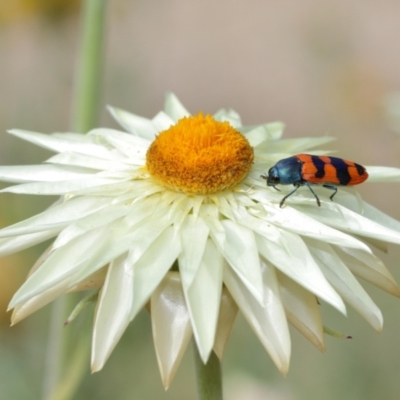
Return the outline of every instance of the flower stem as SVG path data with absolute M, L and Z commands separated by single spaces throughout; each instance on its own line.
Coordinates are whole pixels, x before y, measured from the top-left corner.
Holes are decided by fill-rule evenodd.
M 198 400 L 222 400 L 222 383 L 221 364 L 218 358 L 214 352 L 212 352 L 206 364 L 204 364 L 202 360 L 198 351 L 197 346 L 194 341 L 194 357 L 195 361 L 197 382 L 198 392 Z
M 76 80 L 74 108 L 73 127 L 74 131 L 84 133 L 91 129 L 95 126 L 98 117 L 100 98 L 103 53 L 103 34 L 105 22 L 105 18 L 106 0 L 85 0 L 83 4 L 82 38 L 81 43 L 80 56 Z
M 61 365 L 60 361 L 62 357 L 62 348 L 61 331 L 63 324 L 63 317 L 65 305 L 65 296 L 53 302 L 51 310 L 49 332 L 49 338 L 47 343 L 46 356 L 46 362 L 42 385 L 42 399 L 46 400 L 50 399 L 57 383 L 61 378 Z
M 46 363 L 44 374 L 42 390 L 42 400 L 66 400 L 73 399 L 77 389 L 88 369 L 89 358 L 91 323 L 91 318 L 86 315 L 78 321 L 74 321 L 72 326 L 65 327 L 64 324 L 70 311 L 78 300 L 78 295 L 75 293 L 61 297 L 53 302 L 50 323 L 50 327 L 49 338 L 47 346 Z

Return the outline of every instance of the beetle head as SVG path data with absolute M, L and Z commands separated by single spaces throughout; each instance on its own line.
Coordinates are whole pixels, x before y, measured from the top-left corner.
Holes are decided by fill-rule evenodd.
M 279 191 L 280 190 L 274 186 L 280 183 L 280 179 L 278 170 L 275 166 L 271 168 L 270 168 L 268 172 L 268 175 L 261 175 L 261 177 L 267 181 L 267 186 L 271 186 L 275 189 Z

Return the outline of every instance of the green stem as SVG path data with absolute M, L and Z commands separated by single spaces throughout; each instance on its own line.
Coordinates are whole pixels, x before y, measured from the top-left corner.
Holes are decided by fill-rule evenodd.
M 62 298 L 60 298 L 53 302 L 51 310 L 49 332 L 49 337 L 46 352 L 46 361 L 42 387 L 42 399 L 50 399 L 57 383 L 61 377 L 61 366 L 59 361 L 62 357 L 62 345 L 61 330 L 63 326 L 63 316 L 65 313 L 65 307 L 66 299 L 64 295 Z
M 64 324 L 71 310 L 79 299 L 77 293 L 65 295 L 53 302 L 50 325 L 49 339 L 47 348 L 46 365 L 44 374 L 42 400 L 66 400 L 73 399 L 78 387 L 89 368 L 89 358 L 91 323 L 91 318 L 86 315 L 69 326 L 65 328 Z
M 202 360 L 198 351 L 196 343 L 194 341 L 194 358 L 196 369 L 196 373 L 198 392 L 198 400 L 222 400 L 222 383 L 221 364 L 218 358 L 214 352 L 212 352 L 206 364 L 204 364 Z
M 103 54 L 103 36 L 105 21 L 106 0 L 85 0 L 83 7 L 82 37 L 79 62 L 76 80 L 74 108 L 73 131 L 84 133 L 95 127 L 97 121 L 99 109 L 101 85 Z

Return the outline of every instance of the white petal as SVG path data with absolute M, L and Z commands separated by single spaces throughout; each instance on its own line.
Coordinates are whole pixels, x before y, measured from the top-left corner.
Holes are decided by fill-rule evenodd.
M 129 187 L 125 194 L 122 194 L 115 199 L 115 203 L 121 203 L 125 202 L 128 204 L 133 204 L 144 201 L 148 202 L 154 197 L 160 200 L 165 189 L 161 186 L 151 181 L 143 180 L 138 179 L 129 183 Z
M 94 258 L 103 248 L 108 239 L 109 234 L 108 229 L 103 228 L 94 230 L 72 241 L 62 248 L 57 250 L 49 256 L 39 269 L 34 272 L 15 294 L 9 305 L 12 307 L 25 302 L 34 296 L 48 289 L 74 274 L 83 263 Z
M 112 222 L 124 216 L 130 212 L 132 207 L 125 205 L 110 205 L 94 213 L 79 219 L 75 222 L 71 222 L 59 235 L 53 245 L 53 248 L 61 247 L 76 237 L 82 235 L 86 232 Z
M 194 216 L 196 219 L 196 217 L 192 211 L 194 207 L 195 203 L 194 199 L 183 194 L 181 194 L 181 197 L 176 200 L 171 206 L 171 220 L 173 220 L 176 228 L 180 229 L 186 218 L 189 214 Z
M 354 186 L 342 187 L 339 188 L 338 192 L 335 196 L 334 201 L 332 201 L 328 198 L 333 192 L 321 187 L 316 186 L 313 190 L 317 193 L 321 201 L 321 207 L 328 208 L 334 204 L 339 204 L 344 207 L 350 210 L 362 215 L 364 212 L 364 202 L 361 197 L 359 193 Z M 311 204 L 316 205 L 314 197 L 309 190 L 306 190 L 304 194 L 304 191 L 301 196 L 296 197 L 296 199 L 303 200 L 297 204 L 303 205 L 308 204 L 309 207 Z M 307 197 L 307 203 L 304 202 Z
M 241 280 L 233 271 L 228 268 L 224 268 L 224 282 L 248 322 L 280 371 L 284 375 L 288 372 L 291 348 L 290 338 L 285 313 L 282 304 L 279 291 L 277 279 L 273 267 L 264 265 L 263 272 L 264 294 L 264 307 L 259 303 L 243 284 Z
M 166 215 L 174 224 L 177 229 L 179 229 L 189 213 L 193 207 L 194 202 L 193 198 L 189 197 L 184 194 L 171 191 L 167 191 L 163 190 L 165 191 L 161 191 L 161 204 L 164 204 L 166 206 L 165 211 Z
M 281 136 L 285 127 L 285 124 L 281 122 L 273 122 L 269 123 L 255 126 L 244 126 L 240 128 L 240 132 L 244 133 L 250 142 L 257 137 L 259 137 L 260 131 L 261 130 L 264 132 L 263 135 L 265 139 L 262 142 L 266 140 L 271 141 L 279 140 Z M 260 143 L 257 138 L 254 143 Z M 254 130 L 254 134 L 250 133 Z
M 149 187 L 154 189 L 155 185 L 147 181 L 137 180 L 132 181 L 118 182 L 119 181 L 108 184 L 95 187 L 83 188 L 83 189 L 74 191 L 73 196 L 84 195 L 88 195 L 86 196 L 95 195 L 100 196 L 113 197 L 120 196 L 127 193 L 127 192 L 132 193 L 131 199 L 135 199 L 135 192 L 139 192 L 140 194 L 147 193 L 146 191 Z M 158 187 L 157 189 L 152 191 L 151 193 L 154 193 L 161 190 Z M 146 194 L 143 195 L 146 196 Z
M 281 230 L 274 225 L 270 224 L 264 217 L 265 212 L 260 214 L 256 216 L 249 213 L 247 208 L 241 206 L 236 209 L 232 210 L 232 214 L 233 214 L 238 224 L 242 224 L 257 233 L 271 241 L 281 246 Z M 253 212 L 255 211 L 255 207 L 250 210 Z
M 30 270 L 27 277 L 28 278 L 38 269 L 39 269 L 48 258 L 52 252 L 53 248 L 52 243 L 51 245 L 46 248 L 46 249 L 40 256 L 36 261 Z
M 319 310 L 319 306 L 315 296 L 294 281 L 278 271 L 277 270 L 277 275 L 280 286 L 280 291 L 282 298 L 282 300 L 286 313 L 289 322 L 295 327 L 314 345 L 321 351 L 324 351 L 324 334 L 322 322 Z
M 129 227 L 133 227 L 141 221 L 145 220 L 147 218 L 151 218 L 156 224 L 164 221 L 162 226 L 167 226 L 163 224 L 165 224 L 168 219 L 170 223 L 171 222 L 169 218 L 165 215 L 167 213 L 168 205 L 164 204 L 161 200 L 161 196 L 157 194 L 150 197 L 142 199 L 138 199 L 136 198 L 134 203 L 130 205 L 130 211 L 127 215 L 124 221 Z M 124 196 L 116 198 L 117 204 L 125 204 Z M 139 229 L 143 229 L 145 226 L 138 226 Z M 161 219 L 157 220 L 160 215 Z
M 257 211 L 263 211 L 264 215 L 266 215 L 266 212 L 262 210 L 262 207 L 257 207 L 258 206 L 257 201 L 255 201 L 245 192 L 234 192 L 234 198 L 235 202 L 236 203 L 231 202 L 232 206 L 236 208 L 235 203 L 242 205 L 243 206 L 253 208 L 257 208 Z
M 109 235 L 108 241 L 96 258 L 89 260 L 81 266 L 71 281 L 71 285 L 75 285 L 100 268 L 125 252 L 129 250 L 128 258 L 131 265 L 138 260 L 148 248 L 157 238 L 171 222 L 163 207 L 159 207 L 155 210 L 150 208 L 149 212 L 151 216 L 145 219 L 147 214 L 140 212 L 140 207 L 137 207 L 136 212 L 137 219 L 132 216 L 128 216 L 121 220 L 116 220 L 108 227 Z M 133 206 L 131 214 L 135 214 L 135 209 Z M 147 205 L 152 204 L 150 200 Z
M 157 113 L 155 117 L 153 117 L 152 122 L 158 132 L 162 132 L 162 131 L 166 130 L 175 124 L 175 120 L 171 118 L 168 114 L 162 111 Z
M 382 330 L 383 322 L 382 314 L 379 309 L 336 253 L 332 250 L 331 246 L 324 243 L 313 240 L 307 240 L 308 246 L 311 252 L 318 261 L 323 272 L 331 284 L 344 300 L 354 308 L 366 321 L 370 323 L 372 327 L 378 331 Z
M 43 164 L 41 165 L 11 166 L 0 166 L 0 178 L 2 181 L 9 182 L 20 183 L 36 181 L 43 182 L 56 182 L 62 180 L 79 179 L 92 176 L 94 170 L 84 168 L 61 166 Z
M 59 233 L 60 229 L 56 228 L 58 229 L 54 229 L 25 235 L 21 235 L 14 237 L 4 239 L 0 239 L 0 256 L 2 257 L 25 249 L 35 245 L 51 238 L 55 236 Z
M 239 114 L 235 111 L 231 109 L 227 110 L 223 109 L 219 109 L 213 116 L 215 120 L 223 122 L 229 122 L 232 127 L 236 128 L 240 128 L 242 123 L 241 124 L 241 119 Z
M 98 289 L 102 287 L 104 283 L 107 273 L 108 269 L 108 265 L 100 269 L 95 272 L 72 287 L 69 283 L 68 292 L 74 292 L 85 291 L 93 289 Z
M 210 198 L 218 208 L 219 213 L 228 218 L 228 219 L 235 220 L 235 218 L 233 212 L 232 212 L 234 208 L 238 208 L 234 197 L 231 193 L 224 194 L 226 193 L 221 193 L 223 194 L 210 195 Z
M 400 182 L 400 169 L 392 167 L 374 166 L 367 166 L 366 168 L 369 175 L 367 182 Z
M 111 178 L 121 180 L 131 180 L 136 178 L 135 174 L 136 175 L 140 175 L 138 176 L 142 175 L 137 172 L 141 170 L 141 166 L 135 166 L 131 165 L 133 166 L 128 170 L 130 171 L 122 170 L 116 171 L 108 170 L 100 171 L 95 173 L 91 176 L 106 178 Z
M 77 179 L 58 182 L 53 182 L 49 183 L 45 182 L 31 183 L 17 185 L 6 188 L 0 191 L 2 192 L 41 195 L 63 195 L 73 191 L 115 183 L 116 179 L 106 178 L 98 178 L 93 175 L 91 178 L 83 179 Z
M 55 285 L 49 289 L 31 298 L 25 302 L 21 304 L 16 306 L 13 311 L 11 319 L 13 325 L 19 322 L 23 319 L 27 317 L 54 300 L 60 296 L 66 293 L 69 283 L 70 278 L 66 278 L 66 279 Z
M 135 230 L 135 235 L 132 241 L 132 246 L 128 257 L 132 264 L 134 263 L 142 257 L 144 253 L 149 251 L 148 249 L 158 240 L 160 235 L 163 235 L 166 230 L 171 234 L 171 222 L 168 216 L 164 216 L 157 219 L 153 215 L 144 222 L 140 222 Z M 179 244 L 180 242 L 179 238 L 178 240 Z M 164 244 L 164 241 L 161 242 Z M 166 238 L 163 240 L 167 240 Z
M 383 252 L 383 253 L 387 253 L 388 251 L 388 243 L 375 239 L 364 237 L 357 237 L 365 243 L 371 248 L 372 247 L 374 247 L 379 250 Z
M 364 209 L 362 214 L 367 218 L 380 224 L 390 229 L 397 230 L 395 231 L 400 232 L 400 221 L 397 220 L 384 213 L 371 205 L 363 201 L 363 205 Z
M 150 144 L 150 141 L 146 139 L 128 134 L 127 133 L 111 129 L 96 129 L 91 131 L 90 135 L 101 137 L 115 148 L 122 154 L 128 157 L 128 159 L 123 158 L 124 162 L 137 165 L 143 165 L 145 158 L 147 150 Z
M 51 135 L 28 131 L 14 129 L 9 131 L 9 133 L 22 139 L 56 152 L 62 152 L 71 151 L 82 154 L 86 154 L 94 156 L 100 156 L 100 157 L 108 155 L 108 150 L 102 146 L 94 143 L 77 141 L 69 139 L 67 135 L 63 136 L 61 134 L 57 135 Z
M 344 233 L 336 229 L 331 228 L 328 226 L 291 207 L 278 208 L 280 206 L 274 207 L 264 205 L 265 209 L 269 212 L 268 221 L 285 230 L 291 231 L 299 234 L 327 242 L 332 244 L 360 249 L 370 253 L 372 251 L 365 244 L 351 236 Z M 312 207 L 308 207 L 306 211 Z M 335 218 L 338 216 L 335 213 Z M 318 207 L 319 209 L 323 207 Z
M 181 244 L 178 233 L 173 227 L 169 227 L 155 240 L 145 253 L 134 266 L 135 275 L 134 284 L 134 296 L 130 319 L 132 320 L 148 300 L 155 289 L 159 284 L 179 255 L 181 248 Z
M 126 130 L 131 133 L 142 138 L 147 139 L 152 141 L 155 137 L 158 132 L 150 120 L 136 115 L 120 109 L 108 106 L 108 110 L 116 121 L 118 123 Z
M 86 134 L 85 134 L 73 132 L 55 132 L 51 134 L 51 136 L 63 139 L 63 140 L 67 140 L 71 142 L 86 143 L 93 143 L 93 139 Z
M 110 226 L 103 227 L 108 231 L 108 240 L 104 245 L 101 252 L 95 257 L 89 260 L 81 266 L 71 280 L 71 285 L 75 285 L 117 257 L 129 250 L 128 259 L 129 264 L 133 264 L 146 252 L 162 233 L 166 227 L 170 225 L 168 218 L 157 218 L 158 214 L 153 218 L 149 218 L 144 222 L 140 222 L 138 227 L 133 228 L 129 224 L 116 221 Z M 73 240 L 79 240 L 79 237 Z M 85 237 L 86 233 L 82 236 Z
M 213 349 L 216 354 L 220 360 L 222 360 L 225 348 L 228 342 L 229 337 L 233 328 L 234 323 L 238 312 L 238 307 L 228 290 L 224 286 L 222 291 L 220 308 L 219 313 L 217 329 L 214 345 Z
M 360 215 L 337 203 L 331 202 L 327 202 L 316 210 L 317 207 L 299 206 L 297 207 L 308 215 L 325 224 L 331 226 L 349 233 L 355 234 L 393 243 L 400 244 L 400 233 L 391 229 L 385 227 Z M 347 247 L 351 247 L 348 244 Z
M 175 272 L 169 272 L 151 296 L 151 311 L 152 329 L 155 348 L 163 385 L 166 390 L 169 387 L 174 377 L 192 335 L 192 330 L 188 311 L 185 302 L 179 273 Z
M 182 104 L 176 96 L 176 95 L 170 92 L 166 93 L 164 108 L 165 112 L 176 122 L 180 119 L 186 116 L 190 116 L 190 114 Z
M 262 125 L 254 128 L 246 133 L 245 134 L 246 139 L 247 139 L 252 147 L 255 148 L 261 144 L 262 143 L 268 140 L 269 142 L 271 136 L 268 131 L 266 126 Z
M 57 154 L 46 161 L 47 163 L 65 165 L 69 165 L 88 168 L 98 170 L 123 170 L 132 168 L 132 166 L 127 159 L 121 159 L 119 163 L 119 161 L 105 159 L 88 155 L 84 155 L 72 152 L 66 152 Z M 140 165 L 144 165 L 143 161 Z
M 400 297 L 400 290 L 395 280 L 389 271 L 378 257 L 373 254 L 368 254 L 358 250 L 341 247 L 335 250 L 343 261 L 353 274 L 366 280 L 374 285 L 391 294 Z
M 224 243 L 216 243 L 225 258 L 238 275 L 242 281 L 261 305 L 264 300 L 262 277 L 257 246 L 253 232 L 249 229 L 239 225 L 229 220 L 223 220 L 221 223 L 225 231 L 226 239 Z
M 346 314 L 346 308 L 341 298 L 326 280 L 302 239 L 298 235 L 288 232 L 282 231 L 282 244 L 278 245 L 269 241 L 265 238 L 257 235 L 256 238 L 260 254 L 286 275 L 317 296 L 330 304 L 344 314 Z
M 188 288 L 191 285 L 200 265 L 206 245 L 209 232 L 209 228 L 201 217 L 196 218 L 192 215 L 189 215 L 180 229 L 180 236 L 182 244 L 182 251 L 179 256 L 179 265 L 182 279 L 184 286 Z
M 84 217 L 103 208 L 109 204 L 109 200 L 105 199 L 101 199 L 94 197 L 78 197 L 49 208 L 45 211 L 32 217 L 3 229 L 0 232 L 0 238 L 12 236 L 22 235 L 59 228 L 60 229 L 76 220 Z
M 132 267 L 126 261 L 126 255 L 123 255 L 110 264 L 108 271 L 107 277 L 101 292 L 96 311 L 93 333 L 92 348 L 92 357 L 91 361 L 92 373 L 101 369 L 125 330 L 130 321 L 129 317 L 132 304 L 133 294 L 133 282 L 134 277 Z
M 70 278 L 66 278 L 66 279 L 53 287 L 28 300 L 28 301 L 19 305 L 14 308 L 13 313 L 11 318 L 12 324 L 15 324 L 55 299 L 59 296 L 67 291 L 68 283 Z M 45 262 L 49 255 L 52 249 L 52 246 L 49 246 L 42 254 L 37 260 L 33 266 L 30 270 L 28 274 L 28 278 Z M 11 306 L 8 308 L 11 309 Z
M 218 208 L 213 204 L 204 204 L 200 206 L 198 212 L 200 216 L 201 216 L 208 226 L 210 230 L 210 236 L 214 239 L 215 243 L 219 245 L 221 249 L 225 246 L 226 236 L 224 228 L 221 223 L 220 220 Z M 196 214 L 194 209 L 193 215 L 197 215 Z
M 193 331 L 199 353 L 204 363 L 206 363 L 209 357 L 214 344 L 216 330 L 219 310 L 222 286 L 222 274 L 224 262 L 222 255 L 217 249 L 214 243 L 209 239 L 207 243 L 203 257 L 195 278 L 190 286 L 183 285 L 184 292 L 192 323 Z

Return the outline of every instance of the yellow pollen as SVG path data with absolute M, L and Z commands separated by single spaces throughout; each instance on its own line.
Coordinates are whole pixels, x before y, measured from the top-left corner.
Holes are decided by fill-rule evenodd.
M 252 148 L 245 137 L 227 122 L 216 121 L 212 116 L 200 113 L 194 116 L 186 117 L 181 119 L 174 125 L 159 134 L 148 149 L 146 156 L 146 166 L 153 179 L 168 189 L 181 192 L 196 194 L 209 194 L 233 187 L 243 180 L 248 173 L 253 163 L 254 155 Z

